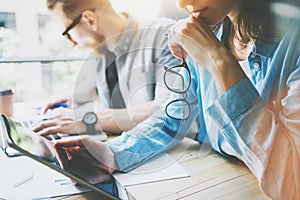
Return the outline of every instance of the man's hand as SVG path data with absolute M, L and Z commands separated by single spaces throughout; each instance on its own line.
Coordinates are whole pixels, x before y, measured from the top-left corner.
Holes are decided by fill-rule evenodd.
M 58 108 L 49 112 L 43 116 L 44 119 L 32 127 L 32 130 L 43 136 L 47 136 L 47 135 L 59 133 L 66 134 L 75 134 L 82 133 L 86 131 L 86 128 L 84 124 L 80 121 L 75 121 L 74 116 L 73 110 L 65 108 Z
M 115 161 L 114 156 L 112 152 L 106 143 L 100 142 L 91 138 L 87 136 L 83 137 L 78 136 L 67 140 L 61 141 L 57 141 L 54 146 L 57 156 L 58 160 L 60 164 L 63 169 L 80 177 L 93 184 L 95 184 L 109 180 L 112 173 L 117 170 L 117 165 Z
M 44 115 L 48 111 L 54 108 L 59 107 L 68 107 L 68 108 L 70 107 L 70 103 L 71 103 L 69 99 L 64 98 L 62 99 L 56 100 L 45 105 L 40 109 L 39 113 L 40 115 Z

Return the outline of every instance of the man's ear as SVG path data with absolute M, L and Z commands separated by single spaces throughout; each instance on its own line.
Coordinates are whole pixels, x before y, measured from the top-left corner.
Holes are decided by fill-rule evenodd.
M 97 16 L 95 12 L 90 10 L 86 10 L 82 12 L 82 20 L 86 23 L 91 27 L 93 31 L 97 31 L 98 20 Z

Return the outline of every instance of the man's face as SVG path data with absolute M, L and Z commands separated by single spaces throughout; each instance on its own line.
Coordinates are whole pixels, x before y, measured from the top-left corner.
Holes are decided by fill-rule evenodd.
M 96 21 L 97 15 L 93 12 L 95 11 L 87 10 L 84 11 L 74 19 L 68 19 L 70 18 L 66 17 L 61 8 L 58 6 L 54 11 L 55 14 L 61 19 L 66 31 L 64 32 L 64 36 L 71 41 L 73 45 L 82 48 L 91 48 L 93 49 L 97 47 L 99 43 L 103 42 L 104 40 L 104 36 L 100 34 L 100 33 L 96 31 L 95 26 L 97 26 L 97 19 Z M 94 24 L 90 24 L 91 20 L 86 18 L 86 12 L 90 12 L 90 14 L 92 14 L 95 19 Z

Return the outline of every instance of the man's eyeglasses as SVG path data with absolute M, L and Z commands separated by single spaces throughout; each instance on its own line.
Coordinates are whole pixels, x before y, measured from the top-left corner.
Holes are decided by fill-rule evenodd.
M 74 41 L 71 36 L 68 32 L 76 26 L 80 21 L 82 17 L 82 12 L 80 15 L 76 17 L 73 21 L 66 29 L 62 34 L 64 36 L 72 42 L 74 42 Z
M 184 58 L 182 58 L 182 63 L 183 64 L 169 68 L 168 69 L 165 65 L 164 82 L 167 88 L 171 91 L 179 94 L 182 95 L 182 98 L 179 98 L 168 103 L 165 109 L 166 114 L 170 117 L 177 120 L 186 120 L 190 115 L 190 106 L 187 100 L 186 99 L 187 95 L 186 93 L 189 88 L 191 84 L 191 74 L 187 64 Z

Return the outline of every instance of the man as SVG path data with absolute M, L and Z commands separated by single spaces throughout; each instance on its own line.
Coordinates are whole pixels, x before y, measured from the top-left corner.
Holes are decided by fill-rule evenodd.
M 95 133 L 102 131 L 117 133 L 131 129 L 137 124 L 150 116 L 168 95 L 164 92 L 163 79 L 164 66 L 171 66 L 179 64 L 179 60 L 174 58 L 167 47 L 167 29 L 174 21 L 167 19 L 161 19 L 157 21 L 149 21 L 145 23 L 139 23 L 126 13 L 117 13 L 108 0 L 47 0 L 47 7 L 57 15 L 62 21 L 66 28 L 63 33 L 75 46 L 95 49 L 94 53 L 91 57 L 85 64 L 80 72 L 74 93 L 74 101 L 82 103 L 95 98 L 94 97 L 97 86 L 97 91 L 102 107 L 91 106 L 82 114 L 75 113 L 75 122 L 73 112 L 67 108 L 60 108 L 46 113 L 45 119 L 36 125 L 33 130 L 44 136 L 58 132 L 67 134 L 88 133 Z M 63 99 L 46 106 L 42 111 L 44 113 L 52 106 L 56 104 L 63 103 L 68 100 Z M 114 77 L 115 73 L 118 77 Z M 98 79 L 96 87 L 96 79 Z M 94 107 L 98 107 L 95 111 Z

